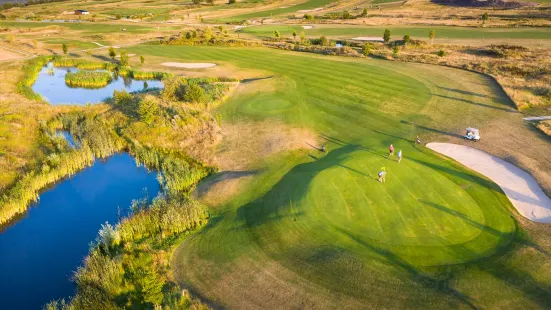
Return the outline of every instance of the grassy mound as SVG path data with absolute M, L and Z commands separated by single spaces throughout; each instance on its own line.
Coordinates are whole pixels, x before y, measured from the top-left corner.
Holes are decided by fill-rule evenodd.
M 65 80 L 66 84 L 70 87 L 100 88 L 104 87 L 109 84 L 112 80 L 112 75 L 110 72 L 98 71 L 100 72 L 79 71 L 77 72 L 70 72 L 65 75 Z
M 516 225 L 509 213 L 510 204 L 499 188 L 488 180 L 413 143 L 416 135 L 447 137 L 456 135 L 466 123 L 486 125 L 494 117 L 507 117 L 510 102 L 491 79 L 467 72 L 439 67 L 379 61 L 332 58 L 260 49 L 147 46 L 132 49 L 137 53 L 181 60 L 229 62 L 244 71 L 248 69 L 263 70 L 266 77 L 271 77 L 271 87 L 240 92 L 218 110 L 226 122 L 260 122 L 271 118 L 319 133 L 319 144 L 325 144 L 329 152 L 323 153 L 305 144 L 305 150 L 279 153 L 256 168 L 255 181 L 236 198 L 217 208 L 215 216 L 200 233 L 185 241 L 175 254 L 173 263 L 179 282 L 224 307 L 296 307 L 307 305 L 312 308 L 357 307 L 366 306 L 390 308 L 413 307 L 461 307 L 474 305 L 469 294 L 477 294 L 486 306 L 506 299 L 533 306 L 533 300 L 512 289 L 507 280 L 498 280 L 511 269 L 505 264 L 492 273 L 481 271 L 483 262 L 489 257 L 503 252 L 516 238 Z M 400 163 L 386 155 L 390 143 L 405 153 L 405 159 Z M 376 181 L 376 174 L 383 165 L 388 173 L 386 185 Z M 488 288 L 475 285 L 478 280 L 487 282 Z M 242 141 L 244 153 L 250 141 Z

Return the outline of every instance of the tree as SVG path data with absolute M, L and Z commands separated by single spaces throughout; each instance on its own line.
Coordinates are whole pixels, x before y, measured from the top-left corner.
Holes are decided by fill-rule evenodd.
M 204 91 L 203 88 L 196 84 L 192 84 L 187 87 L 186 86 L 186 91 L 184 96 L 184 100 L 190 102 L 197 103 L 201 103 L 203 100 L 204 95 Z
M 372 48 L 371 44 L 367 43 L 365 43 L 365 44 L 362 48 L 362 54 L 365 56 L 369 56 L 371 53 L 371 48 Z
M 323 36 L 319 38 L 320 45 L 325 46 L 329 46 L 330 42 L 328 38 L 325 36 Z
M 140 60 L 141 64 L 144 64 L 145 60 L 144 56 L 140 56 Z
M 62 46 L 63 53 L 66 55 L 68 52 L 68 48 L 67 44 L 63 43 Z
M 122 51 L 120 54 L 120 65 L 124 67 L 128 66 L 129 62 L 129 57 L 126 51 Z
M 367 17 L 367 9 L 365 8 L 361 11 L 363 12 L 359 15 L 362 17 Z
M 231 4 L 235 4 L 236 2 L 236 0 L 229 0 L 229 2 L 227 3 Z
M 275 30 L 277 31 L 274 31 L 274 37 L 279 40 L 281 36 L 279 31 Z
M 304 31 L 302 31 L 300 35 L 300 38 L 302 44 L 303 42 L 303 45 L 306 41 L 306 39 Z
M 397 56 L 399 51 L 398 47 L 396 44 L 393 49 L 393 52 L 394 56 Z
M 110 58 L 111 56 L 111 59 L 114 59 L 116 56 L 117 55 L 115 50 L 112 46 L 108 48 L 108 54 Z
M 304 19 L 309 20 L 313 20 L 314 18 L 315 17 L 311 14 L 304 14 Z
M 156 98 L 152 96 L 146 96 L 139 102 L 138 113 L 140 117 L 140 120 L 148 125 L 150 125 L 154 123 L 157 116 L 159 112 L 159 107 Z
M 342 15 L 343 19 L 350 19 L 351 17 L 351 15 L 348 10 L 344 10 Z
M 391 37 L 391 33 L 389 29 L 385 29 L 383 37 L 384 42 L 387 43 L 389 42 Z
M 195 5 L 199 5 L 201 1 L 202 0 L 192 0 L 192 1 Z
M 443 57 L 446 56 L 446 51 L 443 50 L 439 50 L 437 53 L 437 54 L 439 57 Z
M 297 33 L 296 30 L 293 30 L 292 35 L 294 39 L 295 42 L 296 40 Z
M 487 20 L 488 20 L 489 16 L 487 12 L 485 12 L 482 16 L 481 18 L 483 22 L 484 25 Z
M 120 20 L 122 16 L 121 15 L 120 13 L 117 13 L 115 16 L 116 19 L 119 20 Z
M 409 34 L 405 34 L 403 38 L 404 44 L 405 45 L 409 43 L 411 39 L 410 40 L 410 36 Z
M 429 33 L 429 39 L 431 40 L 431 44 L 432 43 L 435 37 L 435 31 L 433 30 L 432 29 Z

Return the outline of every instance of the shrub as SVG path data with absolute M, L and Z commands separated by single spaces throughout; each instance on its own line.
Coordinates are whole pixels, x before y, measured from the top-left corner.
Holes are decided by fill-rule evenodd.
M 365 56 L 369 56 L 371 53 L 372 45 L 369 43 L 365 43 L 365 44 L 362 48 L 362 54 Z
M 67 44 L 62 44 L 62 50 L 64 54 L 67 54 L 68 52 L 68 48 Z
M 313 20 L 315 18 L 314 15 L 310 14 L 304 14 L 304 19 L 309 20 Z
M 446 51 L 444 50 L 439 50 L 437 53 L 437 54 L 439 57 L 443 57 L 446 56 Z
M 156 120 L 159 114 L 160 110 L 159 105 L 156 98 L 150 95 L 146 95 L 139 103 L 138 113 L 140 117 L 140 120 L 148 125 L 153 125 Z
M 185 101 L 196 103 L 200 103 L 203 102 L 204 96 L 204 90 L 198 85 L 194 83 L 195 84 L 190 84 L 186 89 L 184 97 Z
M 120 54 L 120 64 L 123 68 L 124 67 L 128 66 L 129 62 L 129 57 L 126 51 L 122 51 Z

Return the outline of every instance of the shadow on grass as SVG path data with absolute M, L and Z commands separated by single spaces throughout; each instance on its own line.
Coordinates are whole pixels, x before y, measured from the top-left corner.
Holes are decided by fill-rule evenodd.
M 417 128 L 432 132 L 457 138 L 463 138 L 463 136 L 455 133 L 448 132 L 441 130 L 436 129 L 424 126 L 418 125 L 415 124 L 405 120 L 401 120 L 400 123 L 408 125 L 411 125 Z
M 498 107 L 491 105 L 480 103 L 475 102 L 470 100 L 448 96 L 437 94 L 432 94 L 430 95 L 435 96 L 443 98 L 461 102 L 465 103 L 482 107 L 494 109 L 503 111 L 511 113 L 515 113 L 519 114 L 520 112 L 519 111 L 512 108 L 504 108 Z

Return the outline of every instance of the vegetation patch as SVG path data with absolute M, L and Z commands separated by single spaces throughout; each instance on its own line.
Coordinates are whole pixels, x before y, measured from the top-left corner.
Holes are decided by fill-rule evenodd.
M 97 88 L 101 88 L 106 86 L 111 82 L 113 78 L 111 72 L 101 71 L 96 72 L 84 71 L 79 71 L 77 72 L 70 72 L 65 75 L 65 82 L 68 86 L 73 87 Z

